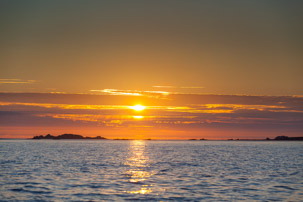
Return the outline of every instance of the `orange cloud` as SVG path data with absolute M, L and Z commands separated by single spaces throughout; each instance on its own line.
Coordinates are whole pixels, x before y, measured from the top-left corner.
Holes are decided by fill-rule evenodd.
M 35 80 L 31 80 L 15 79 L 0 79 L 0 84 L 32 84 L 37 82 L 39 82 Z

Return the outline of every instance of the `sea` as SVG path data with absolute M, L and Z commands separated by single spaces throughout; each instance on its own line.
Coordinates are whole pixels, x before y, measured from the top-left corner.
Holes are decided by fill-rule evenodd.
M 145 140 L 0 140 L 0 201 L 139 201 L 303 201 L 303 142 L 291 141 L 167 141 Z

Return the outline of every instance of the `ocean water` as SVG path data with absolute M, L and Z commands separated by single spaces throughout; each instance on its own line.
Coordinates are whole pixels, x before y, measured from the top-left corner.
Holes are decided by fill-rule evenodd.
M 303 142 L 229 141 L 144 141 L 136 140 L 132 141 L 92 140 L 0 140 L 0 201 L 96 201 L 109 200 L 122 201 L 126 200 L 153 201 L 257 201 L 303 201 Z

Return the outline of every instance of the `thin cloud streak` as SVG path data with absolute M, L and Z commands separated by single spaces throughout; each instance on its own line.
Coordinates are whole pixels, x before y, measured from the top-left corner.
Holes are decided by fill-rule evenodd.
M 0 79 L 0 84 L 31 84 L 39 82 L 35 80 L 31 80 L 15 79 Z
M 206 87 L 198 86 L 151 86 L 154 88 L 165 88 L 170 89 L 168 88 L 179 89 L 202 89 Z
M 92 92 L 98 92 L 102 93 L 106 95 L 106 94 L 111 95 L 118 95 L 135 96 L 143 96 L 152 97 L 156 96 L 156 98 L 158 94 L 163 95 L 168 95 L 171 93 L 164 91 L 146 91 L 132 90 L 128 90 L 110 89 L 104 89 L 102 90 L 89 90 Z
M 151 86 L 154 88 L 179 88 L 176 86 Z
M 129 90 L 125 90 L 111 89 L 104 89 L 102 90 L 89 90 L 92 92 L 98 92 L 106 94 L 115 95 L 121 95 L 136 96 L 141 96 L 143 95 L 139 93 L 134 91 Z
M 193 86 L 187 86 L 189 87 L 184 86 L 186 87 L 181 87 L 179 88 L 188 89 L 201 89 L 206 87 Z

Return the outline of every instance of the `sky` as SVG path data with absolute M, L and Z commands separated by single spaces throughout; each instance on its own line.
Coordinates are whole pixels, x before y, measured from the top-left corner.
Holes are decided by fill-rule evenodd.
M 302 1 L 291 0 L 245 1 L 220 1 L 216 0 L 202 1 L 69 1 L 30 1 L 0 0 L 0 137 L 16 138 L 51 133 L 57 135 L 69 132 L 90 136 L 101 135 L 111 138 L 142 138 L 175 139 L 202 138 L 214 139 L 237 138 L 257 138 L 274 137 L 278 135 L 302 136 L 303 110 L 303 56 L 303 24 Z M 144 110 L 138 112 L 130 107 L 138 104 L 145 106 Z

